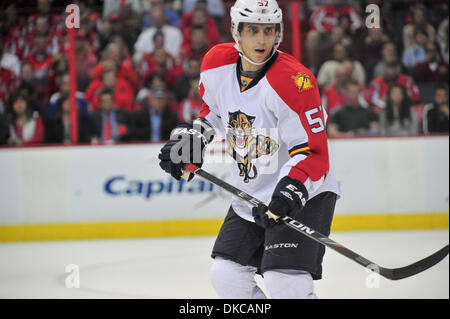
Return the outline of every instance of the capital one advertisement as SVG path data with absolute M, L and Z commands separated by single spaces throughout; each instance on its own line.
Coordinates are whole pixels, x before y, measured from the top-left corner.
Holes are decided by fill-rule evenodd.
M 224 218 L 231 201 L 231 196 L 217 186 L 198 177 L 189 182 L 173 179 L 159 167 L 158 153 L 162 144 L 133 144 L 125 145 L 19 148 L 0 149 L 0 200 L 3 204 L 0 210 L 0 224 L 79 223 L 87 222 L 198 219 Z M 423 138 L 423 137 L 402 139 L 386 138 L 350 140 L 330 140 L 329 146 L 332 162 L 332 171 L 339 183 L 342 195 L 336 206 L 336 215 L 440 213 L 448 211 L 448 149 L 448 137 Z M 232 183 L 229 168 L 230 161 L 219 142 L 207 156 L 207 162 L 202 168 L 228 182 Z

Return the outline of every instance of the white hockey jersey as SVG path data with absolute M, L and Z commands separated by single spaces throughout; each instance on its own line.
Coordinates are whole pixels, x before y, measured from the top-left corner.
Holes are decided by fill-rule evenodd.
M 288 54 L 279 51 L 267 62 L 259 76 L 251 81 L 245 90 L 241 90 L 240 71 L 240 59 L 234 43 L 224 43 L 213 47 L 205 56 L 202 62 L 200 80 L 200 94 L 204 102 L 198 118 L 209 123 L 227 142 L 227 150 L 234 160 L 231 165 L 231 173 L 235 186 L 264 202 L 269 203 L 274 189 L 279 180 L 287 175 L 302 182 L 308 190 L 310 199 L 321 192 L 330 191 L 339 195 L 337 182 L 329 172 L 329 160 L 326 130 L 326 113 L 321 105 L 320 96 L 315 77 L 309 70 Z M 232 203 L 234 211 L 243 218 L 252 222 L 251 205 L 234 196 Z

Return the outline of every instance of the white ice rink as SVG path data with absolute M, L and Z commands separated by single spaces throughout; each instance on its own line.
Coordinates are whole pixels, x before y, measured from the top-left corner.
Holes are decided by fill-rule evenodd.
M 215 237 L 190 237 L 185 238 L 47 242 L 13 243 L 0 243 L 0 298 L 198 298 L 202 299 L 217 298 L 209 282 L 210 253 Z M 378 280 L 365 269 L 352 261 L 328 249 L 324 261 L 324 278 L 316 282 L 316 292 L 319 298 L 449 298 L 449 261 L 448 257 L 432 268 L 416 276 L 394 282 L 382 278 Z M 330 237 L 372 261 L 389 268 L 404 266 L 427 256 L 449 243 L 449 230 L 437 231 L 406 231 L 384 232 L 334 233 Z M 76 272 L 65 273 L 66 267 L 69 263 L 79 265 L 80 287 L 70 289 L 65 286 L 66 278 Z

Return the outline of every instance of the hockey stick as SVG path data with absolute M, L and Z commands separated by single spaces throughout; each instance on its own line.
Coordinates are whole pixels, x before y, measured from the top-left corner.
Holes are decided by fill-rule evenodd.
M 280 219 L 283 223 L 293 229 L 349 258 L 359 264 L 373 271 L 390 280 L 397 280 L 409 277 L 417 274 L 433 266 L 438 263 L 448 255 L 449 251 L 449 244 L 433 254 L 423 259 L 405 267 L 397 268 L 385 268 L 378 265 L 356 253 L 326 236 L 316 231 L 296 220 L 287 216 Z M 232 194 L 237 196 L 255 206 L 265 203 L 242 191 L 192 164 L 186 164 L 184 178 L 190 173 L 198 175 L 210 182 L 226 190 Z M 277 220 L 279 217 L 267 211 L 270 218 Z

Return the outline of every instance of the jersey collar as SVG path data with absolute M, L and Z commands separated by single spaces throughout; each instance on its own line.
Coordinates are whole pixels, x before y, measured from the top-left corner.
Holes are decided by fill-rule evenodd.
M 245 89 L 240 92 L 244 92 L 253 87 L 263 78 L 272 64 L 274 63 L 278 56 L 278 50 L 267 62 L 263 67 L 258 74 L 249 84 Z M 242 66 L 241 57 L 240 58 L 239 56 L 236 66 L 237 82 L 238 80 L 239 87 L 241 87 L 241 64 Z

